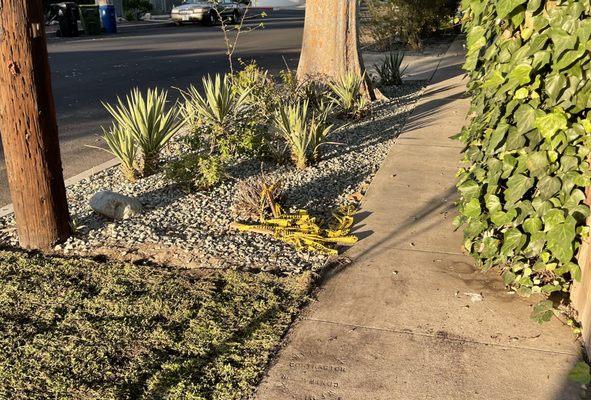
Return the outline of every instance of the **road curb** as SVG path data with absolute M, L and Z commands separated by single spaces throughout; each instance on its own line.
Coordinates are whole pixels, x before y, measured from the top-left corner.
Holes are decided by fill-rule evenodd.
M 116 159 L 112 159 L 71 177 L 65 180 L 66 188 L 74 185 L 85 179 L 89 178 L 96 174 L 119 165 L 121 163 Z M 12 203 L 7 205 L 0 208 L 0 218 L 3 218 L 13 213 L 14 212 Z

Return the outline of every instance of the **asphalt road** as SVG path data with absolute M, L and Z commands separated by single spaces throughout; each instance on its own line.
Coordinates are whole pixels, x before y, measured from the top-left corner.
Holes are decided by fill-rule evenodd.
M 93 38 L 83 37 L 71 39 L 59 38 L 48 38 L 48 45 L 59 128 L 61 152 L 65 178 L 70 177 L 102 163 L 112 158 L 108 153 L 87 146 L 102 146 L 100 126 L 109 126 L 111 120 L 101 104 L 102 101 L 112 102 L 135 87 L 184 88 L 192 83 L 199 84 L 203 75 L 229 71 L 223 34 L 219 27 L 158 25 L 146 27 L 127 28 L 116 35 Z M 265 27 L 242 34 L 235 56 L 245 61 L 256 60 L 259 65 L 275 73 L 285 68 L 285 62 L 292 68 L 297 67 L 302 37 L 304 13 L 300 11 L 276 11 L 269 14 L 263 21 L 255 19 L 249 21 L 248 26 L 255 27 L 262 21 Z M 10 198 L 3 155 L 0 155 L 0 206 L 10 203 Z M 170 97 L 174 100 L 178 95 L 178 90 L 170 89 Z

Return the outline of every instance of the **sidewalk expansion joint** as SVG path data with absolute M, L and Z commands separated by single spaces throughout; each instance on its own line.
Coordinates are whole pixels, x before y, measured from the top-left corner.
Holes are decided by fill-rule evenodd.
M 307 317 L 303 317 L 301 320 L 325 324 L 341 326 L 362 329 L 370 331 L 396 334 L 408 336 L 418 336 L 426 338 L 435 339 L 441 341 L 451 342 L 463 344 L 471 344 L 483 346 L 488 346 L 503 349 L 521 350 L 542 353 L 557 355 L 564 355 L 568 356 L 579 357 L 581 354 L 569 352 L 544 349 L 526 346 L 507 345 L 470 339 L 455 337 L 450 337 L 443 333 L 429 333 L 412 331 L 407 329 L 404 330 L 388 328 L 383 328 L 345 323 L 320 319 L 311 318 Z

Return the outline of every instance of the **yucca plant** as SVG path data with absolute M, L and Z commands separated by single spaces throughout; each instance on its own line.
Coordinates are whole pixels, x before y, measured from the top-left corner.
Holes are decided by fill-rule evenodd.
M 104 103 L 105 107 L 113 117 L 121 129 L 131 136 L 141 151 L 143 163 L 141 172 L 143 176 L 150 175 L 158 171 L 161 150 L 181 128 L 182 124 L 178 119 L 178 110 L 174 107 L 166 110 L 168 92 L 155 89 L 148 89 L 145 96 L 136 88 L 123 100 L 119 97 L 116 107 Z
M 342 111 L 345 115 L 357 118 L 363 116 L 367 108 L 367 102 L 362 92 L 363 84 L 365 80 L 365 74 L 360 75 L 353 72 L 348 72 L 338 77 L 340 78 L 327 82 L 332 92 L 330 97 L 335 104 L 340 107 Z
M 127 131 L 117 124 L 113 124 L 108 131 L 103 128 L 103 138 L 108 147 L 107 151 L 116 157 L 121 162 L 120 167 L 123 174 L 126 179 L 131 182 L 135 182 L 136 178 L 136 160 L 138 153 L 138 148 L 132 136 Z
M 280 106 L 274 117 L 274 124 L 276 128 L 281 134 L 289 146 L 293 161 L 298 169 L 304 169 L 308 166 L 310 161 L 316 159 L 319 146 L 326 143 L 326 138 L 332 131 L 333 126 L 326 123 L 329 114 L 331 110 L 326 109 L 324 113 L 309 115 L 309 102 L 305 100 L 306 101 Z
M 381 64 L 376 64 L 375 67 L 376 71 L 380 78 L 380 83 L 385 86 L 398 85 L 402 84 L 402 77 L 407 68 L 406 66 L 401 70 L 401 66 L 404 59 L 404 53 L 400 52 L 390 52 Z
M 121 128 L 121 126 L 115 124 L 108 130 L 103 130 L 103 138 L 107 144 L 110 153 L 114 155 L 121 162 L 120 167 L 123 174 L 126 179 L 131 182 L 134 182 L 136 178 L 136 161 L 138 153 L 138 148 L 133 138 L 126 130 Z
M 199 124 L 205 124 L 213 128 L 215 133 L 219 134 L 232 124 L 236 116 L 246 104 L 247 99 L 249 94 L 249 90 L 239 91 L 232 90 L 232 85 L 230 80 L 227 75 L 222 78 L 218 73 L 214 78 L 208 76 L 203 78 L 203 87 L 204 95 L 201 94 L 197 88 L 191 85 L 187 91 L 182 93 L 184 100 L 184 104 L 181 110 L 182 115 L 186 123 L 194 127 Z

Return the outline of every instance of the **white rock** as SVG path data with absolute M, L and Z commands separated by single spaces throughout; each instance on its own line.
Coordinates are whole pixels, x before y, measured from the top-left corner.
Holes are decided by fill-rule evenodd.
M 128 219 L 142 212 L 142 204 L 134 198 L 126 196 L 110 191 L 101 191 L 94 194 L 89 203 L 90 207 L 97 213 L 112 219 L 120 220 Z

